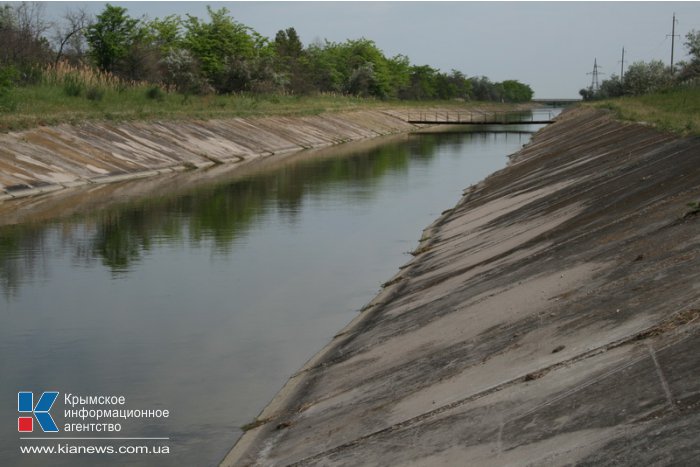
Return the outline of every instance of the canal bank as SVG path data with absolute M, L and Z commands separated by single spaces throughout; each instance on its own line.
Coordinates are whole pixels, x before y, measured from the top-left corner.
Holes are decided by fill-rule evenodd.
M 119 182 L 220 165 L 239 166 L 271 157 L 294 153 L 305 149 L 320 148 L 387 135 L 411 132 L 422 126 L 408 123 L 409 108 L 389 108 L 382 110 L 364 110 L 304 116 L 278 116 L 199 121 L 128 122 L 119 123 L 101 122 L 38 128 L 0 135 L 0 202 L 80 186 Z M 477 120 L 493 113 L 492 109 L 471 108 L 461 112 Z M 421 109 L 439 120 L 452 109 Z M 508 107 L 514 110 L 531 109 L 532 104 L 516 104 Z
M 265 159 L 240 167 L 225 165 L 117 183 L 99 184 L 0 203 L 0 354 L 22 356 L 4 360 L 0 391 L 7 400 L 15 400 L 17 391 L 27 387 L 50 388 L 69 394 L 122 394 L 132 407 L 172 407 L 170 417 L 157 425 L 137 420 L 123 426 L 122 437 L 169 437 L 170 457 L 64 456 L 51 461 L 56 465 L 173 465 L 217 465 L 230 449 L 241 428 L 255 418 L 291 376 L 353 318 L 417 247 L 420 231 L 460 197 L 464 186 L 476 183 L 507 164 L 507 156 L 519 150 L 532 134 L 461 132 L 402 134 Z M 23 444 L 11 424 L 0 430 L 0 465 L 41 464 L 17 453 Z M 71 421 L 59 405 L 54 412 L 60 428 Z M 0 406 L 0 418 L 17 417 L 15 406 Z M 205 390 L 206 398 L 192 397 Z
M 223 461 L 223 465 L 482 465 L 648 463 L 689 463 L 700 454 L 700 383 L 698 379 L 700 335 L 698 200 L 700 139 L 681 139 L 642 125 L 618 123 L 601 111 L 577 108 L 562 115 L 513 157 L 509 166 L 468 189 L 461 201 L 427 229 L 412 261 L 395 276 L 353 322 L 291 378 Z

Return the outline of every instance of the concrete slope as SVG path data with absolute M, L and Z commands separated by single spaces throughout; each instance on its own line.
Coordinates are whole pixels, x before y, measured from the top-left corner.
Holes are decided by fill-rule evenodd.
M 233 181 L 289 166 L 303 160 L 344 157 L 373 149 L 392 142 L 404 140 L 408 134 L 402 133 L 363 140 L 349 144 L 328 146 L 322 148 L 255 158 L 246 163 L 220 164 L 198 170 L 174 171 L 159 171 L 158 176 L 142 177 L 108 183 L 89 183 L 83 186 L 60 190 L 36 196 L 27 196 L 0 202 L 0 226 L 27 223 L 50 221 L 80 215 L 90 214 L 132 202 L 136 202 L 155 197 L 164 197 L 183 196 L 199 189 Z
M 700 457 L 700 230 L 697 211 L 686 204 L 700 200 L 700 139 L 678 139 L 641 125 L 617 123 L 598 110 L 578 109 L 564 113 L 513 158 L 510 166 L 467 190 L 462 200 L 427 229 L 413 261 L 403 268 L 361 314 L 295 376 L 261 414 L 256 427 L 248 431 L 224 460 L 222 465 L 560 465 L 661 464 L 690 465 Z
M 215 164 L 240 164 L 269 156 L 414 130 L 416 126 L 406 122 L 405 111 L 364 110 L 311 116 L 248 118 L 200 121 L 139 122 L 111 124 L 102 122 L 39 128 L 0 135 L 0 201 L 87 184 L 112 182 L 145 177 L 191 168 L 211 166 Z

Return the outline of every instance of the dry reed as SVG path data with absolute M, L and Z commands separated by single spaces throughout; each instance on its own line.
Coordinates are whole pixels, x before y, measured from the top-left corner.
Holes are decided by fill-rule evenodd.
M 99 88 L 103 90 L 119 91 L 128 88 L 145 88 L 153 85 L 143 81 L 125 80 L 118 77 L 111 73 L 98 70 L 92 67 L 84 65 L 76 66 L 64 61 L 54 65 L 50 65 L 44 70 L 43 77 L 43 84 L 51 86 L 63 86 L 67 81 L 77 82 L 86 88 Z

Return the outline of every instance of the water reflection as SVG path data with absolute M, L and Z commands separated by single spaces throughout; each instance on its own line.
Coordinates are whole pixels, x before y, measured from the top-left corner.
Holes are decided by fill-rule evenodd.
M 73 249 L 72 255 L 85 261 L 98 259 L 114 273 L 125 273 L 151 249 L 154 241 L 162 243 L 176 243 L 186 240 L 195 246 L 211 238 L 218 253 L 227 253 L 238 238 L 246 236 L 251 226 L 271 209 L 285 213 L 285 220 L 293 224 L 305 200 L 323 195 L 338 184 L 351 184 L 357 189 L 349 193 L 350 201 L 356 203 L 370 203 L 377 191 L 377 181 L 390 172 L 394 174 L 405 172 L 411 162 L 429 161 L 435 156 L 437 148 L 460 141 L 461 135 L 425 135 L 394 143 L 366 152 L 352 153 L 346 157 L 304 162 L 230 183 L 224 183 L 173 198 L 149 199 L 66 222 L 58 229 L 54 224 L 0 227 L 0 276 L 5 294 L 15 293 L 24 277 L 33 278 L 41 268 L 42 257 L 52 250 L 46 246 L 47 233 L 54 231 L 61 237 L 59 249 Z
M 49 388 L 79 394 L 124 394 L 133 408 L 167 407 L 174 415 L 164 424 L 132 423 L 125 428 L 127 436 L 169 435 L 176 457 L 161 460 L 163 465 L 215 465 L 240 433 L 238 428 L 252 419 L 288 378 L 365 304 L 408 257 L 404 254 L 414 248 L 423 228 L 458 199 L 463 189 L 504 165 L 505 157 L 529 140 L 527 135 L 443 133 L 407 136 L 370 150 L 347 151 L 342 155 L 289 161 L 276 168 L 192 188 L 130 201 L 60 220 L 0 227 L 0 277 L 3 296 L 0 300 L 0 399 L 14 402 L 18 390 Z M 0 427 L 0 465 L 18 465 L 17 436 L 12 423 Z M 95 459 L 66 457 L 56 461 L 69 465 L 95 465 Z M 11 420 L 17 415 L 12 404 L 0 404 L 0 420 Z M 130 464 L 156 465 L 154 458 L 128 458 Z M 107 459 L 119 465 L 125 459 Z M 185 178 L 172 177 L 173 185 Z

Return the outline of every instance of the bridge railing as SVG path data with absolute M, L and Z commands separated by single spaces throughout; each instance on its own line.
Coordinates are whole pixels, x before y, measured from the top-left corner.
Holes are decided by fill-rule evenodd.
M 536 98 L 531 100 L 531 102 L 541 104 L 562 107 L 568 106 L 582 102 L 582 98 L 572 98 L 568 99 L 564 98 Z
M 407 121 L 410 123 L 427 123 L 484 124 L 506 124 L 521 123 L 526 124 L 546 121 L 548 122 L 553 119 L 553 113 L 550 111 L 540 111 L 536 110 L 530 112 L 498 111 L 483 113 L 476 113 L 469 111 L 431 111 L 407 112 Z

